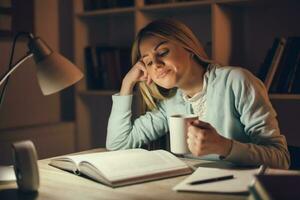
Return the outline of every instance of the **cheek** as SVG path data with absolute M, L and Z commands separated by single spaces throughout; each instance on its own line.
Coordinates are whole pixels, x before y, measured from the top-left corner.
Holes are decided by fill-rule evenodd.
M 155 70 L 152 68 L 148 68 L 147 71 L 148 74 L 153 81 L 155 78 Z

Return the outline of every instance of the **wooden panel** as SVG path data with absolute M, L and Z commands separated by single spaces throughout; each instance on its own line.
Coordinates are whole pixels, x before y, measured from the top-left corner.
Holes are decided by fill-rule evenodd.
M 213 59 L 224 64 L 228 64 L 230 63 L 230 59 L 232 46 L 231 47 L 232 41 L 232 34 L 230 16 L 228 11 L 224 7 L 223 9 L 218 5 L 213 3 L 212 8 L 212 55 Z
M 1 131 L 0 138 L 0 164 L 12 164 L 11 143 L 16 141 L 25 140 L 32 140 L 36 147 L 39 159 L 70 153 L 75 151 L 74 138 L 74 123 L 68 122 L 69 123 L 48 124 L 50 125 L 37 126 L 19 129 L 9 130 L 5 130 Z
M 273 99 L 271 100 L 276 111 L 278 115 L 278 119 L 280 128 L 283 135 L 285 135 L 289 146 L 290 145 L 291 145 L 300 147 L 300 143 L 299 124 L 300 102 L 299 99 Z
M 13 73 L 7 88 L 6 97 L 1 107 L 0 118 L 0 129 L 5 129 L 15 127 L 28 126 L 48 123 L 52 123 L 60 121 L 60 103 L 59 94 L 50 95 L 45 97 L 42 94 L 37 81 L 35 65 L 32 58 L 21 65 L 20 68 Z M 35 7 L 35 17 L 34 26 L 36 30 L 35 33 L 47 42 L 48 45 L 55 50 L 58 50 L 58 24 L 57 1 L 47 0 L 49 1 L 40 1 L 36 0 L 34 3 Z M 4 41 L 0 41 L 1 56 L 0 63 L 0 74 L 7 70 L 11 48 L 11 39 Z M 25 55 L 28 50 L 27 45 L 27 41 L 22 40 L 17 43 L 14 56 L 14 63 L 21 57 Z
M 78 122 L 80 122 L 77 127 L 77 135 L 76 137 L 77 151 L 90 149 L 92 148 L 105 147 L 107 131 L 107 126 L 110 113 L 112 105 L 112 94 L 115 94 L 117 92 L 108 91 L 110 92 L 82 92 L 78 99 L 78 103 L 82 106 L 80 114 L 77 117 Z M 132 108 L 133 118 L 139 115 L 141 106 L 141 101 L 137 94 L 135 94 L 133 99 Z
M 218 62 L 225 65 L 239 65 L 242 63 L 239 61 L 243 60 L 244 55 L 244 51 L 243 30 L 242 26 L 240 13 L 242 8 L 236 8 L 226 5 L 212 4 L 211 9 L 212 7 L 212 58 Z

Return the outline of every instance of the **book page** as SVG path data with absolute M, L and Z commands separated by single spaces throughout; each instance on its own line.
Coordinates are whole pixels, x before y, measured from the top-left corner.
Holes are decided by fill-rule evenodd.
M 129 150 L 115 151 L 82 155 L 80 159 L 83 160 L 82 165 L 87 162 L 93 166 L 98 169 L 100 177 L 102 174 L 107 179 L 111 181 L 121 180 L 130 177 L 130 178 L 153 174 L 160 172 L 166 172 L 171 170 L 188 168 L 188 166 L 182 161 L 173 155 L 168 152 L 161 150 L 153 151 L 149 151 L 142 149 L 131 149 Z
M 76 174 L 79 174 L 78 165 L 79 165 L 79 161 L 75 158 L 73 159 L 68 156 L 64 157 L 61 157 L 53 159 L 52 158 L 49 164 L 51 166 L 52 166 L 65 170 L 72 172 Z

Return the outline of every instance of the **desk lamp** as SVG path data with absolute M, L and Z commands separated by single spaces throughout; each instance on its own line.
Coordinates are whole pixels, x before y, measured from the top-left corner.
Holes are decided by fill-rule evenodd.
M 14 38 L 9 64 L 8 70 L 0 79 L 0 86 L 4 83 L 0 96 L 0 106 L 1 106 L 8 81 L 9 76 L 24 62 L 29 58 L 33 57 L 36 64 L 38 81 L 42 92 L 45 95 L 49 95 L 57 92 L 75 83 L 81 79 L 83 75 L 79 69 L 64 57 L 54 51 L 40 38 L 35 36 L 31 33 L 19 32 Z M 39 174 L 37 166 L 37 157 L 35 147 L 31 141 L 21 141 L 13 144 L 14 166 L 17 183 L 20 190 L 26 192 L 34 192 L 38 190 L 39 184 Z M 28 46 L 29 50 L 26 55 L 16 62 L 13 66 L 12 64 L 15 46 L 17 40 L 19 36 L 25 36 L 29 39 Z
M 78 68 L 65 58 L 59 54 L 53 51 L 41 38 L 37 37 L 30 33 L 20 33 L 16 35 L 14 41 L 11 56 L 9 67 L 9 70 L 1 77 L 0 82 L 0 87 L 8 78 L 23 62 L 32 57 L 34 58 L 36 64 L 38 81 L 43 94 L 48 95 L 55 93 L 75 83 L 81 79 L 83 75 Z M 14 47 L 17 39 L 21 35 L 26 35 L 29 40 L 28 44 L 29 52 L 23 57 L 13 66 L 11 64 L 14 51 Z

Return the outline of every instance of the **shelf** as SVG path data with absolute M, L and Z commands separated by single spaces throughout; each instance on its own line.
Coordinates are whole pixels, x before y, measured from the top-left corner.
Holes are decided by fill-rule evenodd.
M 77 93 L 81 96 L 110 96 L 119 92 L 115 90 L 87 90 L 85 91 L 80 91 Z
M 208 6 L 214 2 L 211 0 L 202 0 L 204 1 L 200 1 L 184 2 L 167 3 L 161 4 L 154 4 L 146 5 L 140 8 L 141 11 L 151 11 L 168 10 L 176 10 L 182 8 L 182 9 L 189 8 L 187 9 L 198 7 L 204 6 Z
M 82 13 L 78 13 L 77 16 L 81 18 L 99 17 L 102 16 L 114 16 L 119 15 L 121 16 L 130 14 L 134 15 L 135 8 L 133 7 L 130 7 L 126 8 L 120 8 L 104 9 L 92 11 L 87 11 Z
M 270 99 L 275 100 L 300 100 L 300 94 L 269 94 Z
M 147 5 L 147 4 L 140 8 L 140 10 L 145 11 L 165 10 L 169 10 L 169 9 L 173 10 L 182 9 L 192 9 L 203 6 L 201 7 L 209 6 L 216 3 L 220 4 L 233 5 L 247 5 L 256 2 L 255 0 L 198 0 L 200 1 L 195 1 L 179 2 L 167 3 L 153 4 Z
M 81 18 L 86 18 L 99 16 L 120 15 L 134 14 L 134 12 L 139 10 L 142 11 L 148 12 L 163 11 L 161 10 L 168 11 L 178 11 L 187 9 L 191 12 L 191 9 L 200 9 L 198 8 L 209 6 L 215 3 L 230 5 L 235 5 L 235 4 L 239 5 L 245 3 L 250 3 L 255 2 L 252 0 L 203 0 L 199 1 L 177 2 L 169 3 L 165 3 L 155 4 L 145 5 L 141 7 L 114 8 L 106 9 L 102 9 L 91 11 L 87 11 L 80 13 L 76 15 Z

